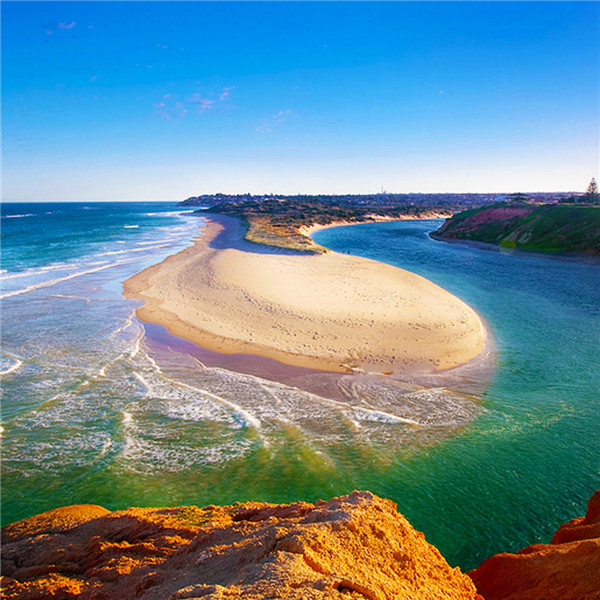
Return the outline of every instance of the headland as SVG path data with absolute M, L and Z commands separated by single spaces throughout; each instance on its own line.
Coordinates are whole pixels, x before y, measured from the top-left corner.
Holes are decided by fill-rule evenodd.
M 600 257 L 600 206 L 594 205 L 562 204 L 538 204 L 530 202 L 503 202 L 459 212 L 453 215 L 436 231 L 430 234 L 433 239 L 452 242 L 481 244 L 492 248 L 524 250 L 549 254 L 574 254 Z

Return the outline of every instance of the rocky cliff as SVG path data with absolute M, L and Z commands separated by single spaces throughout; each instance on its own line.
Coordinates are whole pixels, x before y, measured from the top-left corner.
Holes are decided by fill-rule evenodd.
M 503 553 L 491 557 L 470 574 L 480 593 L 488 600 L 600 600 L 600 490 L 589 501 L 586 516 L 574 519 L 560 527 L 553 537 L 551 544 L 538 544 L 530 546 L 515 554 Z
M 471 579 L 457 568 L 451 568 L 437 550 L 398 513 L 395 505 L 368 492 L 356 492 L 325 502 L 282 505 L 247 503 L 228 507 L 141 509 L 109 512 L 99 506 L 80 505 L 55 510 L 5 527 L 3 534 L 3 598 L 30 600 L 46 598 L 63 599 L 117 600 L 137 598 L 171 600 L 198 598 L 213 600 L 225 598 L 345 599 L 476 600 L 478 596 Z
M 67 599 L 114 600 L 139 598 L 168 600 L 242 598 L 246 599 L 465 600 L 567 600 L 600 600 L 600 491 L 591 498 L 586 516 L 571 521 L 559 528 L 550 545 L 533 545 L 516 554 L 493 555 L 468 576 L 449 566 L 439 552 L 397 512 L 395 504 L 366 492 L 357 492 L 325 502 L 278 505 L 252 502 L 225 507 L 136 508 L 113 512 L 95 505 L 79 505 L 61 508 L 10 525 L 3 530 L 1 598 L 22 600 Z

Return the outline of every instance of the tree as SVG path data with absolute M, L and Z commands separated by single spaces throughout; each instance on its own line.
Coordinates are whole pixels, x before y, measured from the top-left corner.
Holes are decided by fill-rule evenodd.
M 584 197 L 586 202 L 592 204 L 598 203 L 599 199 L 598 185 L 597 184 L 595 178 L 592 178 L 588 187 L 586 193 Z

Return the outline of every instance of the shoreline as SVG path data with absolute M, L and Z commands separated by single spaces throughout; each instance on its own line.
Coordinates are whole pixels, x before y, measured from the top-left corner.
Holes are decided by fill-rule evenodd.
M 422 220 L 435 219 L 447 219 L 452 213 L 431 212 L 427 216 L 422 215 L 395 217 L 387 217 L 374 214 L 368 215 L 368 219 L 357 221 L 333 221 L 327 224 L 319 224 L 303 225 L 297 229 L 303 235 L 312 239 L 312 234 L 320 230 L 343 226 L 358 225 L 389 222 Z
M 434 241 L 487 251 L 498 252 L 504 254 L 509 254 L 538 257 L 543 259 L 560 260 L 584 263 L 594 265 L 600 265 L 600 255 L 586 253 L 570 252 L 545 251 L 523 248 L 506 248 L 499 245 L 481 241 L 456 238 L 448 238 L 431 232 L 427 235 Z
M 361 372 L 385 374 L 438 373 L 469 363 L 483 352 L 486 345 L 485 327 L 478 315 L 462 301 L 431 282 L 415 274 L 371 260 L 328 251 L 317 255 L 267 248 L 256 249 L 256 245 L 238 238 L 242 226 L 234 219 L 208 214 L 203 217 L 206 222 L 192 246 L 141 272 L 124 282 L 124 297 L 145 301 L 136 311 L 140 320 L 164 326 L 172 334 L 222 354 L 248 354 L 269 357 L 285 364 L 338 373 Z

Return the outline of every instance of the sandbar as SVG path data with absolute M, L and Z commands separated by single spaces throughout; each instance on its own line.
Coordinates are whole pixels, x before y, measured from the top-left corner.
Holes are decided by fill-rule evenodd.
M 287 364 L 328 371 L 395 374 L 410 372 L 435 372 L 463 365 L 478 356 L 484 348 L 485 328 L 477 313 L 461 300 L 425 278 L 386 264 L 329 250 L 320 254 L 281 251 L 243 242 L 240 223 L 231 218 L 211 215 L 204 218 L 205 223 L 194 245 L 135 275 L 124 283 L 124 296 L 145 301 L 136 311 L 140 320 L 165 326 L 170 333 L 220 353 L 248 353 L 272 358 Z

